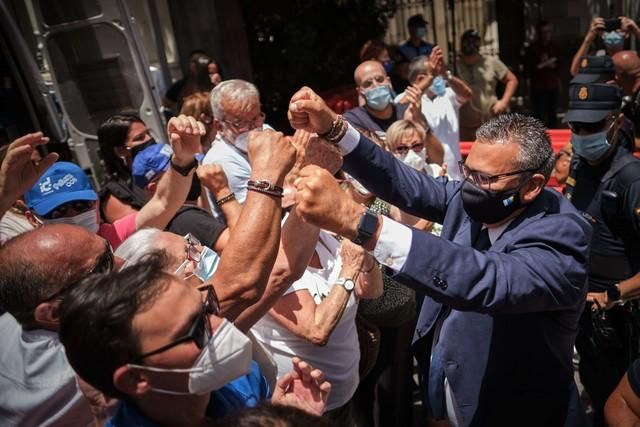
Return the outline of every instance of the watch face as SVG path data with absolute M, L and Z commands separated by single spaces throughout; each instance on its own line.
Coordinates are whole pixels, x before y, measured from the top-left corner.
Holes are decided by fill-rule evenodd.
M 354 289 L 355 285 L 354 281 L 350 279 L 344 279 L 343 286 L 347 291 L 351 291 Z

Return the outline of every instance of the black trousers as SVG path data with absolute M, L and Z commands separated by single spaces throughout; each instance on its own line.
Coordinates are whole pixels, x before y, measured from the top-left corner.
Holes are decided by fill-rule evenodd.
M 608 335 L 603 333 L 592 321 L 591 304 L 587 303 L 580 321 L 580 328 L 576 340 L 576 348 L 580 356 L 580 364 L 579 369 L 580 379 L 591 400 L 594 410 L 594 427 L 604 426 L 604 406 L 608 398 L 626 372 L 633 359 L 637 346 L 637 339 L 626 308 L 617 306 L 605 312 L 606 318 L 600 325 L 607 328 Z
M 413 369 L 411 343 L 415 327 L 416 320 L 414 319 L 394 328 L 386 328 L 380 327 L 381 337 L 379 355 L 374 367 L 367 377 L 362 379 L 353 399 L 356 414 L 357 426 L 362 427 L 391 427 L 396 426 L 401 427 L 410 426 L 412 417 L 412 375 Z

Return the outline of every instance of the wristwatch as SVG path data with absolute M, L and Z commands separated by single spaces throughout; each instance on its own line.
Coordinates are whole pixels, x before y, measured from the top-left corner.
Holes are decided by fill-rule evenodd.
M 356 237 L 352 240 L 354 244 L 362 245 L 366 243 L 375 233 L 378 225 L 378 215 L 371 210 L 367 209 L 362 215 L 359 223 L 357 229 L 357 233 Z
M 198 165 L 198 160 L 194 158 L 193 161 L 186 166 L 180 166 L 174 163 L 173 159 L 173 155 L 170 160 L 170 164 L 173 170 L 174 170 L 183 176 L 188 176 L 191 171 L 195 169 Z
M 350 293 L 354 290 L 355 286 L 355 284 L 353 280 L 349 278 L 338 278 L 336 282 L 335 283 L 336 285 L 341 286 L 349 293 Z
M 609 301 L 611 302 L 615 302 L 620 301 L 621 297 L 621 293 L 619 287 L 619 282 L 608 288 L 607 289 L 607 296 Z

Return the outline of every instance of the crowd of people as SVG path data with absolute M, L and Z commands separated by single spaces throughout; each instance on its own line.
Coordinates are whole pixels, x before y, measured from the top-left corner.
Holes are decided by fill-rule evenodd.
M 340 116 L 312 88 L 304 87 L 291 96 L 287 116 L 294 133 L 286 136 L 266 123 L 257 86 L 245 80 L 224 80 L 215 61 L 199 50 L 192 54 L 188 76 L 169 87 L 163 104 L 177 113 L 167 121 L 166 144 L 158 143 L 139 116 L 126 111 L 108 118 L 96 131 L 107 176 L 97 190 L 83 168 L 43 149 L 49 141 L 40 131 L 20 137 L 0 150 L 0 424 L 8 426 L 200 426 L 204 425 L 431 426 L 628 426 L 640 424 L 640 346 L 640 176 L 640 161 L 632 154 L 640 145 L 640 56 L 624 44 L 640 32 L 633 19 L 595 19 L 573 62 L 565 120 L 572 142 L 555 154 L 546 126 L 556 126 L 557 84 L 553 73 L 562 59 L 550 40 L 551 24 L 541 21 L 528 55 L 535 117 L 508 112 L 519 80 L 498 58 L 480 54 L 482 38 L 475 29 L 463 32 L 458 75 L 449 68 L 441 48 L 425 42 L 427 22 L 418 14 L 408 20 L 410 36 L 393 62 L 384 43 L 373 40 L 364 45 L 353 77 L 360 104 Z M 460 151 L 460 139 L 476 141 L 465 158 Z M 565 187 L 562 192 L 546 187 L 552 174 Z M 603 52 L 589 51 L 594 42 L 605 43 Z M 415 399 L 423 401 L 423 412 L 413 410 Z

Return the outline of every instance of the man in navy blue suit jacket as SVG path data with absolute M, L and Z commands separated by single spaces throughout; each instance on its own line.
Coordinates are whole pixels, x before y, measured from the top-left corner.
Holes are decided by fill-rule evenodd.
M 313 166 L 303 169 L 295 183 L 297 210 L 305 220 L 362 243 L 382 264 L 395 271 L 395 279 L 427 294 L 414 337 L 414 351 L 423 369 L 427 404 L 431 420 L 448 419 L 453 426 L 548 426 L 581 425 L 583 418 L 573 378 L 572 350 L 586 294 L 587 265 L 591 228 L 575 209 L 558 194 L 544 188 L 553 166 L 553 152 L 544 126 L 533 118 L 510 114 L 496 117 L 482 126 L 466 162 L 461 165 L 464 182 L 437 180 L 411 169 L 361 135 L 332 112 L 314 92 L 305 87 L 292 97 L 288 116 L 293 127 L 323 134 L 329 141 L 337 143 L 344 155 L 344 169 L 378 196 L 408 213 L 444 224 L 441 238 L 374 215 L 348 198 L 328 172 Z

